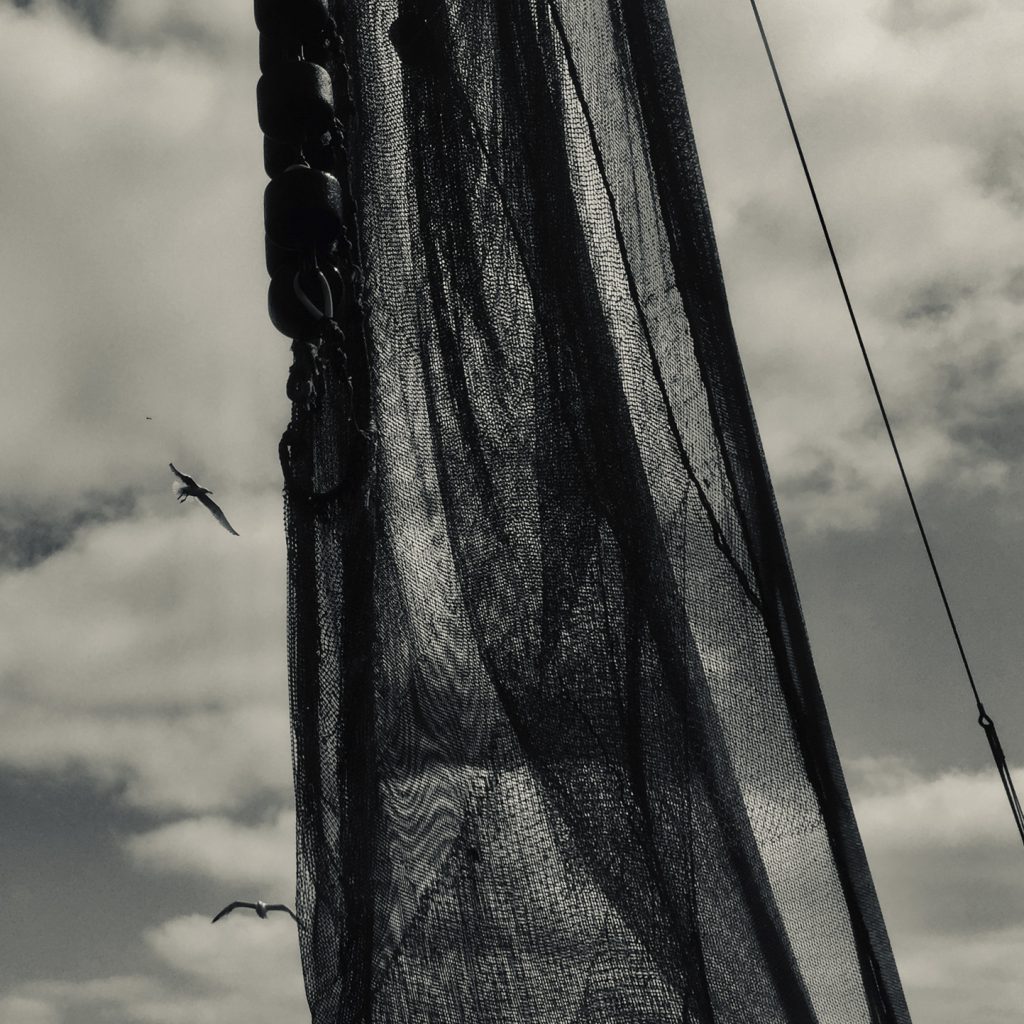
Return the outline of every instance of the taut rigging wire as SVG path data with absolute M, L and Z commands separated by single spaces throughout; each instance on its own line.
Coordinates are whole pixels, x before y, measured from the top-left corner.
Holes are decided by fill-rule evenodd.
M 1024 813 L 993 721 L 984 707 L 919 509 L 861 331 L 804 152 L 756 1 L 749 0 L 767 57 L 823 235 L 870 382 L 929 563 L 978 711 L 978 723 L 984 730 L 1022 842 L 1024 842 Z

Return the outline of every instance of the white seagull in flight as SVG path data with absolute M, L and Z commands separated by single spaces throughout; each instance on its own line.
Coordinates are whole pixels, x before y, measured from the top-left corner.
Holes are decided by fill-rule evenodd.
M 175 490 L 179 503 L 185 502 L 188 497 L 195 497 L 203 504 L 226 530 L 233 535 L 239 536 L 230 524 L 220 507 L 208 496 L 212 491 L 202 487 L 191 477 L 182 473 L 174 467 L 173 463 L 169 463 L 170 469 L 180 479 L 181 483 L 175 483 Z
M 235 901 L 224 908 L 213 918 L 211 923 L 215 923 L 235 909 L 240 908 L 253 909 L 261 919 L 266 919 L 270 911 L 284 911 L 298 923 L 296 916 L 290 908 L 283 904 L 268 904 L 262 901 L 251 902 Z

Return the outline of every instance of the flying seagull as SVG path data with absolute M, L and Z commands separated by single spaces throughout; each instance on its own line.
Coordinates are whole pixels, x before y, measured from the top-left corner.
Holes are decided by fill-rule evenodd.
M 255 910 L 259 918 L 266 919 L 270 911 L 284 911 L 298 923 L 295 915 L 289 907 L 283 904 L 268 904 L 262 901 L 251 902 L 235 901 L 224 908 L 213 918 L 211 923 L 215 923 L 235 909 L 244 908 Z
M 226 530 L 233 535 L 238 536 L 221 509 L 208 495 L 214 492 L 198 485 L 194 478 L 182 473 L 174 467 L 173 463 L 169 463 L 170 469 L 180 479 L 181 484 L 174 484 L 179 503 L 185 502 L 188 497 L 195 497 L 203 504 Z

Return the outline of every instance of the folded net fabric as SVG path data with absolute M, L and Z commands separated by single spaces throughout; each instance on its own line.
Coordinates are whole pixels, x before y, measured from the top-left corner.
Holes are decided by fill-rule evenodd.
M 297 797 L 300 936 L 314 1022 L 861 1022 L 909 1020 L 821 700 L 788 559 L 736 349 L 671 35 L 662 0 L 480 0 L 392 5 L 353 0 L 336 7 L 353 79 L 347 168 L 354 191 L 368 363 L 325 375 L 320 401 L 297 405 L 283 447 L 289 556 L 291 682 Z

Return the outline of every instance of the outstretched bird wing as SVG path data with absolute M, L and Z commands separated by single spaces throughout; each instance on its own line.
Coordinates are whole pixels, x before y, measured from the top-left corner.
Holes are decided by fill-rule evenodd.
M 201 493 L 197 495 L 198 499 L 211 513 L 224 528 L 233 535 L 240 536 L 230 524 L 220 507 L 206 493 Z
M 287 906 L 283 904 L 273 904 L 266 907 L 266 911 L 283 911 L 289 914 L 298 924 L 298 919 L 292 910 Z
M 241 908 L 256 909 L 256 905 L 250 902 L 234 901 L 224 908 L 213 918 L 211 923 L 215 923 L 235 909 Z
M 193 478 L 177 470 L 173 463 L 169 463 L 169 466 L 172 471 L 187 487 L 194 488 L 198 488 L 198 485 Z

